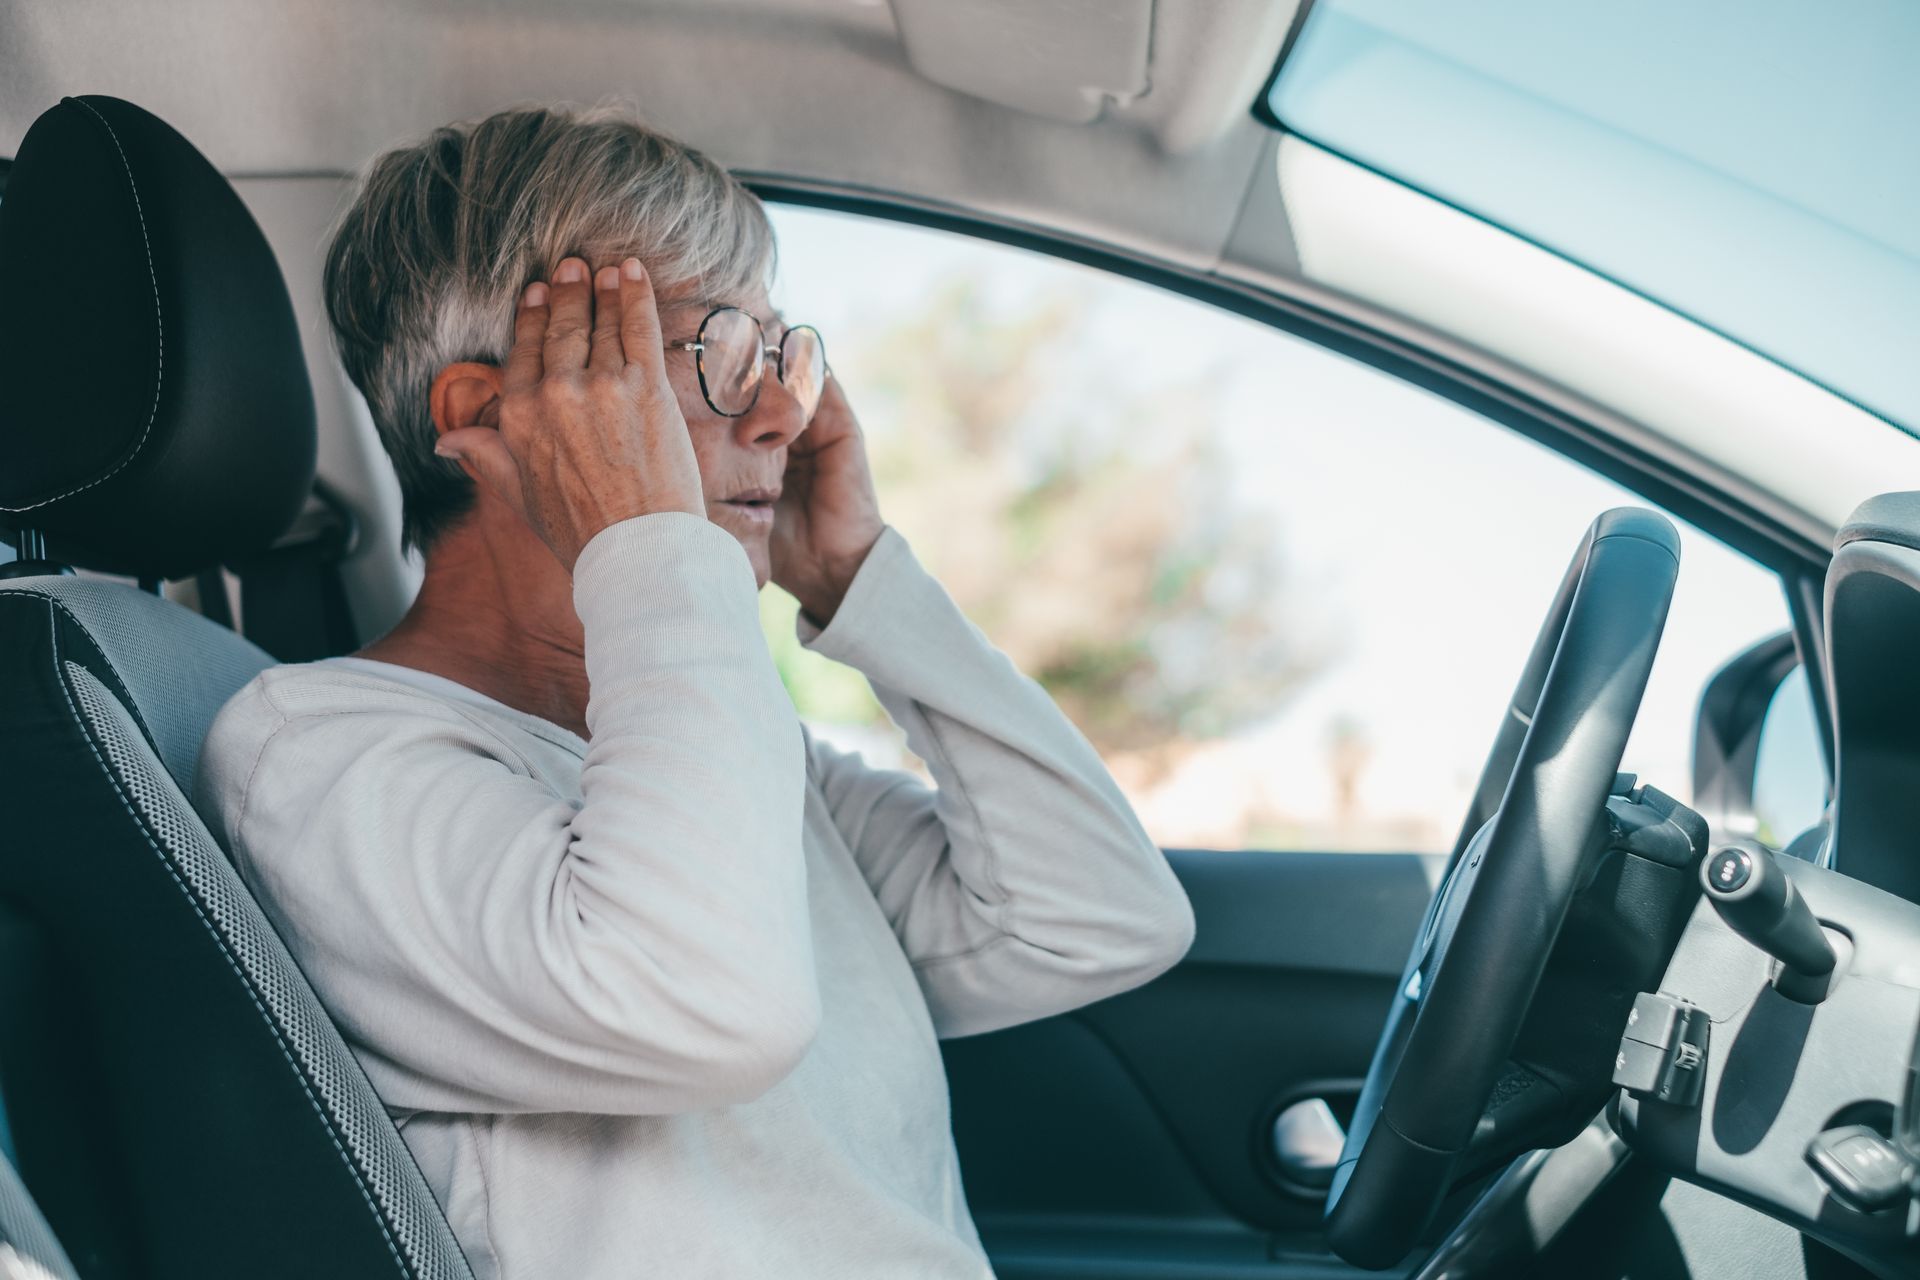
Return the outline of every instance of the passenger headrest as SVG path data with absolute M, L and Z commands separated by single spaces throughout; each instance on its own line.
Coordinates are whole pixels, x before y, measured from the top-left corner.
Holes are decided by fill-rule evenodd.
M 109 96 L 67 98 L 39 117 L 20 144 L 0 202 L 0 526 L 42 530 L 52 558 L 108 572 L 174 578 L 262 549 L 290 525 L 312 485 L 316 444 L 313 399 L 290 297 L 269 245 L 229 182 L 178 132 L 139 107 Z

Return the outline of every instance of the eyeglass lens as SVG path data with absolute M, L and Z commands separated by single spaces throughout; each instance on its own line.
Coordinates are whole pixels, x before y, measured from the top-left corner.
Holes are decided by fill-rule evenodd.
M 750 314 L 737 309 L 719 309 L 707 317 L 700 334 L 700 371 L 704 390 L 713 408 L 722 415 L 739 416 L 749 411 L 756 401 L 764 368 L 763 343 L 759 324 Z
M 821 335 L 813 327 L 804 325 L 791 328 L 783 339 L 781 347 L 781 375 L 783 384 L 801 407 L 805 420 L 810 421 L 818 407 L 822 395 L 827 367 Z
M 765 345 L 759 320 L 737 308 L 721 308 L 708 316 L 697 339 L 701 345 L 699 367 L 703 390 L 714 411 L 727 416 L 743 416 L 756 404 L 765 368 Z M 790 328 L 779 347 L 781 382 L 798 402 L 807 421 L 811 419 L 821 397 L 826 369 L 823 341 L 812 326 Z

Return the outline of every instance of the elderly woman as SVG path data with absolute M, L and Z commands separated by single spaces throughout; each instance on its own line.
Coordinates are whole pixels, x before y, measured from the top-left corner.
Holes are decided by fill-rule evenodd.
M 982 1277 L 989 1271 L 962 1194 L 938 1041 L 1050 1016 L 1146 982 L 1184 954 L 1193 925 L 1183 893 L 1085 740 L 964 618 L 879 515 L 860 430 L 810 328 L 789 326 L 768 305 L 772 234 L 759 203 L 710 159 L 619 117 L 524 110 L 449 129 L 379 159 L 338 229 L 327 260 L 328 302 L 341 354 L 399 475 L 407 541 L 425 555 L 421 594 L 399 626 L 355 656 L 266 671 L 223 710 L 205 750 L 201 802 L 393 1113 L 480 1276 L 548 1280 L 626 1277 Z M 938 785 L 872 768 L 805 735 L 761 635 L 755 593 L 770 580 L 798 597 L 805 643 L 864 672 Z

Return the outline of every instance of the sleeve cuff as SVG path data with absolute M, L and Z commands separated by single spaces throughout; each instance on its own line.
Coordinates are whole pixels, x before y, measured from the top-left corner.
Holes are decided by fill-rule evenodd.
M 846 660 L 899 610 L 898 598 L 914 579 L 927 577 L 903 536 L 887 524 L 862 563 L 829 625 L 822 629 L 802 610 L 796 614 L 796 634 L 804 647 L 838 661 Z
M 796 618 L 796 633 L 806 649 L 859 670 L 876 686 L 903 692 L 938 689 L 952 682 L 959 672 L 998 655 L 986 638 L 968 621 L 938 581 L 921 566 L 904 537 L 888 525 L 862 564 L 829 626 L 821 629 L 801 614 Z
M 704 518 L 683 512 L 661 512 L 622 520 L 598 532 L 581 551 L 573 569 L 573 598 L 576 612 L 589 636 L 623 634 L 651 619 L 706 613 L 753 615 L 757 629 L 757 589 L 751 565 L 736 539 Z

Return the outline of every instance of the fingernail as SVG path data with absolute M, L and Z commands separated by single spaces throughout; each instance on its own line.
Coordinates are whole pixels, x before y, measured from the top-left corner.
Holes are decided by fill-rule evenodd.
M 608 266 L 601 269 L 596 275 L 595 280 L 596 288 L 600 290 L 613 290 L 618 288 L 620 277 L 620 270 L 613 266 Z
M 645 275 L 643 265 L 636 257 L 630 257 L 621 264 L 621 271 L 627 280 L 638 281 L 644 279 Z
M 546 304 L 548 295 L 547 286 L 542 282 L 536 281 L 528 286 L 524 293 L 522 303 L 522 307 L 538 307 Z
M 460 455 L 457 450 L 449 447 L 443 442 L 436 442 L 433 453 L 442 458 L 457 460 Z
M 569 258 L 562 261 L 556 270 L 554 278 L 557 283 L 575 283 L 583 281 L 587 278 L 587 268 L 584 262 L 576 258 Z

